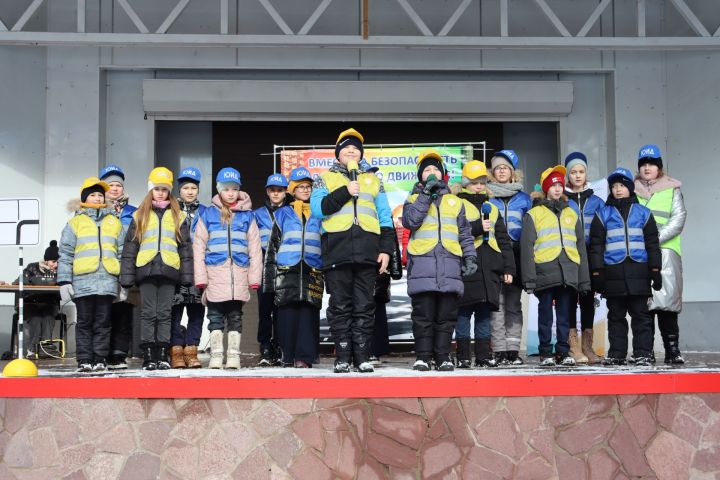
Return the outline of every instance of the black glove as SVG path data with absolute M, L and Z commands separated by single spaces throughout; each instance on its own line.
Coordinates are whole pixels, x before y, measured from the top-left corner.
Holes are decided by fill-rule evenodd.
M 439 181 L 439 180 L 433 178 L 427 181 L 423 190 L 423 192 L 427 195 L 431 195 L 432 193 L 440 188 Z
M 656 291 L 658 291 L 662 289 L 662 279 L 661 272 L 659 271 L 651 271 L 650 274 L 652 289 Z
M 463 277 L 467 277 L 471 276 L 477 272 L 477 258 L 474 256 L 467 256 L 463 258 L 462 275 Z
M 605 275 L 603 270 L 599 270 L 592 272 L 591 277 L 592 290 L 600 293 L 604 293 L 605 289 Z

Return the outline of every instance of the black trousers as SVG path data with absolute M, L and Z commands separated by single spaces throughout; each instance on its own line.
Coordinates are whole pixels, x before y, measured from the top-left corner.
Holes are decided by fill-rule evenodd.
M 389 354 L 390 352 L 388 321 L 386 306 L 385 302 L 377 302 L 375 310 L 375 319 L 372 338 L 372 346 L 371 351 L 373 356 L 378 357 Z
M 413 334 L 415 342 L 415 350 L 417 358 L 428 361 L 434 357 L 436 361 L 444 361 L 448 359 L 451 346 L 453 331 L 457 320 L 459 299 L 458 295 L 454 293 L 426 292 L 411 296 L 412 310 L 411 314 Z
M 127 302 L 112 303 L 111 310 L 111 324 L 110 347 L 110 356 L 114 356 L 126 358 L 129 352 L 130 346 L 132 339 L 132 330 L 134 305 Z
M 312 365 L 317 356 L 317 332 L 320 310 L 305 302 L 297 302 L 278 308 L 278 321 L 277 338 L 282 351 L 282 363 L 292 363 L 296 360 L 300 360 Z
M 364 345 L 372 339 L 375 310 L 374 289 L 377 273 L 375 265 L 352 264 L 339 267 L 325 271 L 325 281 L 326 289 L 330 295 L 328 308 L 326 312 L 331 334 L 335 343 L 352 341 L 353 345 Z
M 633 355 L 637 357 L 642 356 L 650 356 L 653 350 L 653 320 L 648 309 L 648 296 L 626 296 L 624 297 L 610 297 L 606 299 L 608 310 L 608 328 L 610 347 L 607 356 L 615 358 L 626 358 L 628 349 L 628 326 L 626 316 L 629 312 L 631 319 L 631 326 L 633 334 Z
M 594 327 L 595 301 L 594 292 L 590 291 L 588 294 L 584 295 L 578 293 L 573 296 L 577 297 L 575 302 L 570 302 L 569 317 L 569 328 L 578 328 L 577 323 L 577 306 L 579 303 L 580 309 L 580 317 L 581 329 L 591 329 Z
M 169 347 L 171 340 L 171 311 L 176 287 L 175 283 L 162 279 L 153 279 L 144 280 L 139 286 L 142 301 L 141 316 L 141 344 L 145 345 L 157 343 L 161 346 Z
M 657 322 L 663 342 L 666 347 L 669 339 L 672 339 L 677 342 L 679 334 L 678 316 L 678 312 L 673 312 L 654 310 L 650 312 L 652 320 L 651 320 L 653 331 L 653 339 L 655 334 L 655 317 L 657 317 Z
M 111 326 L 111 307 L 114 297 L 109 295 L 90 295 L 73 299 L 76 306 L 77 317 L 76 324 L 76 355 L 78 363 L 90 363 L 105 362 L 109 353 Z
M 271 347 L 277 342 L 278 322 L 278 310 L 274 303 L 274 292 L 265 293 L 262 289 L 262 285 L 257 291 L 258 299 L 258 313 L 259 319 L 258 323 L 257 340 L 262 349 Z

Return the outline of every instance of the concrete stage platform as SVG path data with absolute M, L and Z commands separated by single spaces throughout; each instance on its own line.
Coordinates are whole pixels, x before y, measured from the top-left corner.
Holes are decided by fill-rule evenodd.
M 200 370 L 147 373 L 139 370 L 136 359 L 125 374 L 74 375 L 74 362 L 40 360 L 40 377 L 28 379 L 0 378 L 0 479 L 257 479 L 610 479 L 650 478 L 665 479 L 720 479 L 720 355 L 689 354 L 686 367 L 603 368 L 540 369 L 533 358 L 522 368 L 418 373 L 410 370 L 410 357 L 390 357 L 374 374 L 332 374 L 330 357 L 311 370 L 244 368 L 236 372 Z

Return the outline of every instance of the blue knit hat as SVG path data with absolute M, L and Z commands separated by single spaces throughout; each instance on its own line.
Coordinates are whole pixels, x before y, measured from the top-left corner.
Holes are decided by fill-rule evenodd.
M 567 155 L 564 162 L 568 174 L 568 176 L 572 167 L 578 164 L 582 164 L 587 171 L 587 157 L 583 153 L 575 151 Z

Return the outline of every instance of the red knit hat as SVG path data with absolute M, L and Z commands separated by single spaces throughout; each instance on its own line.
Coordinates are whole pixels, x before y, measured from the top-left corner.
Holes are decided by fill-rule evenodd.
M 546 169 L 541 175 L 541 187 L 543 192 L 547 193 L 550 187 L 559 182 L 564 188 L 565 184 L 566 168 L 558 164 L 557 166 Z

